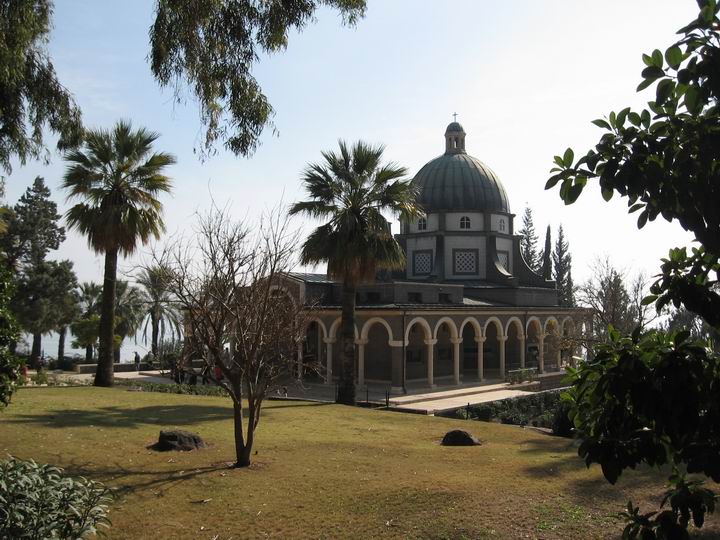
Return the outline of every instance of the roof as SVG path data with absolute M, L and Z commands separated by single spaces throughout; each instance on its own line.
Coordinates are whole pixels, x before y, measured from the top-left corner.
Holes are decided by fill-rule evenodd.
M 448 125 L 446 129 L 446 133 L 453 132 L 460 132 L 464 133 L 464 130 L 461 124 L 455 121 Z
M 510 213 L 509 199 L 503 186 L 496 174 L 486 165 L 476 158 L 464 153 L 443 154 L 434 159 L 421 168 L 412 181 L 419 191 L 418 201 L 426 212 L 439 211 L 466 211 Z
M 293 278 L 297 279 L 301 281 L 313 283 L 320 283 L 331 284 L 336 281 L 327 276 L 327 274 L 312 273 L 308 273 L 290 272 L 288 275 Z

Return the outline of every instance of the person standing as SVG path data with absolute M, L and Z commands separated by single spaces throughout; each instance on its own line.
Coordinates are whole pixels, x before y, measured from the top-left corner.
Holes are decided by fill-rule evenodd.
M 140 372 L 140 365 L 141 359 L 139 353 L 136 351 L 135 350 L 134 356 L 134 360 L 136 371 Z

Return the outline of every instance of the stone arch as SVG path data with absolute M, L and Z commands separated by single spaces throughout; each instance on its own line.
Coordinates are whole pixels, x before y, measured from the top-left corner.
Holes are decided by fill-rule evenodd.
M 339 317 L 334 320 L 330 327 L 329 332 L 328 338 L 331 340 L 337 341 L 338 334 L 338 330 L 341 323 L 341 318 Z M 354 326 L 354 336 L 356 340 L 359 338 L 359 335 L 356 323 Z
M 475 317 L 466 317 L 460 325 L 459 330 L 459 334 L 463 335 L 466 325 L 470 324 L 474 329 L 475 333 L 475 337 L 479 338 L 483 336 L 483 331 L 482 327 L 478 321 Z
M 297 374 L 298 378 L 306 379 L 311 381 L 328 379 L 327 366 L 327 352 L 326 348 L 327 328 L 321 319 L 317 317 L 310 317 L 305 323 L 305 327 L 303 331 L 303 339 L 299 346 L 299 350 L 300 358 L 298 358 Z
M 324 337 L 328 336 L 327 328 L 324 323 L 319 317 L 311 316 L 305 320 L 304 331 L 307 332 L 308 327 L 314 322 L 318 324 L 318 325 L 322 330 Z
M 503 330 L 503 326 L 501 320 L 494 316 L 490 316 L 486 321 L 483 328 L 483 335 L 486 335 L 487 330 L 490 323 L 494 323 L 499 331 L 498 334 L 501 338 L 505 335 Z
M 504 331 L 504 335 L 509 336 L 509 330 L 511 325 L 516 325 L 518 330 L 518 335 L 520 338 L 524 338 L 525 334 L 522 322 L 518 317 L 512 316 L 507 322 Z
M 428 348 L 433 346 L 426 343 L 432 340 L 432 330 L 428 322 L 422 317 L 414 317 L 407 325 L 405 329 L 405 352 L 406 380 L 422 380 L 426 378 L 428 374 Z M 420 327 L 420 332 L 415 331 L 416 327 Z
M 408 323 L 405 329 L 405 340 L 406 344 L 408 343 L 410 331 L 414 324 L 419 324 L 425 331 L 425 339 L 429 340 L 432 339 L 433 333 L 431 328 L 427 320 L 422 317 L 415 317 Z
M 521 368 L 524 364 L 524 358 L 525 336 L 523 329 L 523 325 L 520 319 L 516 317 L 511 317 L 506 324 L 505 331 L 506 340 L 505 345 L 505 355 L 506 359 L 505 366 L 507 370 L 512 370 Z
M 543 331 L 543 324 L 537 316 L 532 316 L 528 318 L 525 329 L 525 335 L 528 336 L 531 334 L 530 329 L 532 325 L 536 325 L 536 330 L 535 334 L 539 336 Z
M 574 357 L 577 353 L 578 345 L 579 341 L 576 329 L 576 325 L 574 319 L 567 315 L 562 321 L 560 328 L 561 332 L 561 361 L 562 365 L 574 365 L 575 362 Z
M 547 318 L 544 327 L 545 332 L 544 345 L 544 366 L 545 370 L 559 370 L 561 367 L 561 328 L 556 318 L 551 316 Z
M 297 308 L 297 301 L 293 294 L 285 287 L 280 285 L 275 284 L 270 286 L 270 292 L 279 292 L 286 296 L 291 302 L 294 307 Z
M 365 322 L 360 333 L 360 340 L 367 340 L 369 332 L 374 324 L 380 324 L 384 326 L 387 331 L 389 337 L 389 341 L 393 341 L 393 334 L 392 329 L 389 324 L 384 318 L 378 317 L 372 317 Z
M 496 379 L 502 376 L 501 361 L 501 342 L 504 338 L 503 326 L 500 320 L 496 317 L 490 317 L 485 321 L 483 334 L 485 338 L 483 345 L 484 369 L 487 377 Z
M 478 341 L 481 340 L 483 335 L 482 327 L 476 318 L 472 317 L 467 317 L 460 325 L 459 333 L 462 338 L 462 342 L 460 348 L 460 368 L 464 378 L 469 379 L 481 379 L 483 375 L 479 372 L 478 359 L 478 348 L 482 344 Z
M 451 338 L 458 338 L 458 331 L 454 321 L 449 317 L 443 317 L 436 323 L 433 334 L 433 339 L 438 339 L 438 331 L 443 324 L 447 324 L 450 331 Z

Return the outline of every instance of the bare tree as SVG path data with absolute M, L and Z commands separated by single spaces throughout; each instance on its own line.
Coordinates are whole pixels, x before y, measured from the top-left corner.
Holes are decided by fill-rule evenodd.
M 226 210 L 213 208 L 208 214 L 198 216 L 198 225 L 192 242 L 180 238 L 159 257 L 169 270 L 168 285 L 185 317 L 186 337 L 202 355 L 209 376 L 228 391 L 233 403 L 235 436 L 236 468 L 249 466 L 255 431 L 259 423 L 263 401 L 291 378 L 297 355 L 298 345 L 304 337 L 304 308 L 283 287 L 283 275 L 291 268 L 298 243 L 297 235 L 290 229 L 288 219 L 279 208 L 267 214 L 254 232 L 243 222 L 234 221 Z M 214 377 L 216 367 L 221 371 L 222 377 Z M 247 404 L 247 415 L 243 410 L 243 399 Z
M 591 277 L 577 288 L 577 294 L 578 304 L 593 309 L 593 335 L 587 337 L 591 341 L 605 341 L 607 337 L 607 329 L 610 324 L 622 334 L 630 334 L 637 325 L 644 328 L 651 324 L 657 319 L 657 315 L 651 312 L 655 309 L 642 304 L 643 299 L 648 293 L 649 281 L 645 273 L 639 273 L 629 279 L 627 270 L 615 268 L 607 256 L 603 258 L 597 258 L 591 267 Z

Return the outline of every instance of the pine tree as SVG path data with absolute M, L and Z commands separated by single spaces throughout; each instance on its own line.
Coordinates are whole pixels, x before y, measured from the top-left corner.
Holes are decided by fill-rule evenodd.
M 545 247 L 541 254 L 541 259 L 542 263 L 541 268 L 541 275 L 547 280 L 552 280 L 552 257 L 551 234 L 551 229 L 549 224 L 546 230 Z
M 562 224 L 558 229 L 558 235 L 552 255 L 552 274 L 557 286 L 559 305 L 565 307 L 572 307 L 574 302 L 572 287 L 571 266 L 571 256 L 569 252 L 569 244 L 565 239 Z
M 540 261 L 539 255 L 537 249 L 538 238 L 534 226 L 531 207 L 526 207 L 522 219 L 522 227 L 519 232 L 521 236 L 520 245 L 521 243 L 521 252 L 524 259 L 528 266 L 535 271 L 539 271 Z

